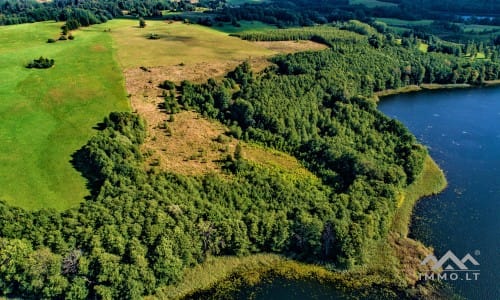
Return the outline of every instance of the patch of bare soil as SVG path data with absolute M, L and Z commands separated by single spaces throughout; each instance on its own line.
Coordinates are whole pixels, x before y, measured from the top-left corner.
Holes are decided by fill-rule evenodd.
M 304 51 L 319 51 L 328 48 L 326 45 L 318 43 L 311 41 L 259 41 L 254 43 L 270 50 L 282 53 L 292 53 Z

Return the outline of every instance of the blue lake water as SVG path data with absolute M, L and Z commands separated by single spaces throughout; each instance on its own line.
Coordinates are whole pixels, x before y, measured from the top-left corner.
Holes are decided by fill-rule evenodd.
M 500 299 L 500 136 L 500 87 L 476 89 L 435 91 L 394 96 L 383 99 L 378 107 L 386 114 L 403 122 L 418 139 L 429 148 L 430 154 L 445 172 L 449 185 L 445 191 L 437 196 L 427 198 L 420 201 L 414 211 L 411 230 L 411 236 L 433 247 L 438 259 L 450 249 L 459 259 L 470 253 L 479 263 L 480 274 L 478 280 L 463 280 L 449 281 L 457 293 L 468 299 Z

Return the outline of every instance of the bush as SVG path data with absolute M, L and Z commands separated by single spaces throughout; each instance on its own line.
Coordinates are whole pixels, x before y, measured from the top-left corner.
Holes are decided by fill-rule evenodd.
M 159 35 L 154 33 L 150 33 L 148 36 L 148 39 L 155 40 L 161 39 L 160 38 L 160 36 Z
M 159 88 L 171 91 L 171 90 L 175 90 L 175 83 L 169 80 L 165 80 L 165 81 L 159 84 Z
M 55 39 L 49 38 L 47 41 L 47 43 L 54 43 L 57 41 Z
M 65 35 L 61 35 L 59 38 L 59 40 L 67 40 L 67 37 Z
M 144 18 L 141 17 L 139 20 L 139 27 L 142 28 L 146 27 L 146 23 L 144 19 Z
M 69 40 L 74 40 L 74 36 L 70 34 L 68 37 Z
M 54 59 L 51 59 L 45 58 L 41 56 L 39 59 L 35 59 L 26 66 L 28 68 L 33 68 L 44 69 L 49 68 L 53 66 L 55 62 Z

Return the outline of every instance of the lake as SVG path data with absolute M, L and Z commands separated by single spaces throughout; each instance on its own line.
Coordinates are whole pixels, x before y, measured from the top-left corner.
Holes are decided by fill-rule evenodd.
M 403 122 L 418 139 L 429 148 L 430 154 L 445 172 L 449 185 L 445 191 L 437 196 L 422 199 L 415 208 L 412 221 L 410 236 L 434 248 L 437 260 L 450 249 L 460 260 L 468 253 L 481 265 L 474 267 L 480 270 L 478 280 L 448 280 L 457 294 L 469 299 L 500 299 L 499 271 L 500 265 L 500 87 L 471 89 L 431 91 L 400 95 L 384 98 L 379 104 L 380 111 Z M 277 279 L 243 291 L 239 295 L 241 299 L 344 299 L 344 296 L 334 289 L 314 282 Z
M 480 265 L 474 268 L 481 270 L 478 280 L 463 280 L 449 281 L 458 293 L 468 299 L 500 299 L 500 216 L 500 87 L 475 89 L 434 91 L 393 96 L 383 99 L 378 108 L 386 114 L 403 122 L 418 139 L 429 148 L 430 154 L 445 172 L 449 185 L 445 191 L 437 196 L 424 199 L 419 202 L 414 210 L 410 236 L 434 247 L 438 259 L 450 249 L 460 259 L 469 253 Z

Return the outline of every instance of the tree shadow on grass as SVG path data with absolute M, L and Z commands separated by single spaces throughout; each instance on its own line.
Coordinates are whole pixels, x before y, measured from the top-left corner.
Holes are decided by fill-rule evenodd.
M 97 196 L 104 182 L 104 178 L 101 174 L 101 171 L 92 158 L 87 144 L 86 144 L 72 154 L 70 162 L 73 166 L 86 180 L 86 188 L 90 191 L 91 195 L 85 197 L 85 200 L 91 200 Z M 105 124 L 102 122 L 95 125 L 93 129 L 100 131 L 105 130 Z

